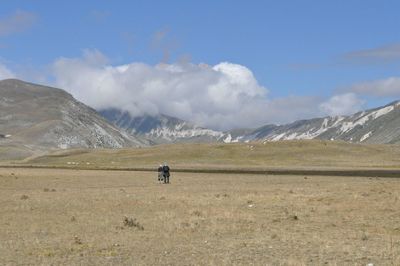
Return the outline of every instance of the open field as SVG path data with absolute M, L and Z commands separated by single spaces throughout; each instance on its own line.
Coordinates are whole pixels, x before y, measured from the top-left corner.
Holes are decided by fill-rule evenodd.
M 157 184 L 154 173 L 146 172 L 26 169 L 0 169 L 0 265 L 32 264 L 37 265 L 92 265 L 96 264 L 117 265 L 329 265 L 400 265 L 400 183 L 398 179 L 347 177 L 238 175 L 214 174 L 174 173 L 170 185 Z
M 226 144 L 183 144 L 163 145 L 133 149 L 119 149 L 109 150 L 105 149 L 87 150 L 66 150 L 56 151 L 50 154 L 23 161 L 22 164 L 55 166 L 79 168 L 155 168 L 159 163 L 168 162 L 173 168 L 204 169 L 234 169 L 297 168 L 321 168 L 325 169 L 334 168 L 344 169 L 349 168 L 359 168 L 400 169 L 400 145 L 375 145 L 353 144 L 341 142 L 319 141 L 295 141 L 242 143 Z

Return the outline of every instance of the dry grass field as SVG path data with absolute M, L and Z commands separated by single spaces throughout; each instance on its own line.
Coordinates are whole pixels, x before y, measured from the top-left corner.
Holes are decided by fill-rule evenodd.
M 119 149 L 109 150 L 105 149 L 89 150 L 66 150 L 56 151 L 48 155 L 31 158 L 22 162 L 24 164 L 57 166 L 79 168 L 93 168 L 150 167 L 155 168 L 160 163 L 167 162 L 175 168 L 209 169 L 216 168 L 242 169 L 273 168 L 393 168 L 400 169 L 400 145 L 377 145 L 355 144 L 340 142 L 307 140 L 309 141 L 294 141 L 221 144 L 179 144 L 163 145 L 134 149 Z
M 42 169 L 17 169 L 0 169 L 0 265 L 368 265 L 400 265 L 400 181 L 396 179 L 353 177 L 283 176 L 173 173 L 170 185 L 157 184 L 155 173 L 142 172 Z

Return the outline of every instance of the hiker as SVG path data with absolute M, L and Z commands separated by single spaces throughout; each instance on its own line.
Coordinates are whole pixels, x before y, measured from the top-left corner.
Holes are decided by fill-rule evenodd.
M 165 162 L 162 168 L 163 177 L 164 181 L 164 183 L 169 183 L 170 171 L 170 169 L 166 162 Z
M 158 181 L 161 182 L 163 181 L 163 166 L 161 163 L 158 168 Z

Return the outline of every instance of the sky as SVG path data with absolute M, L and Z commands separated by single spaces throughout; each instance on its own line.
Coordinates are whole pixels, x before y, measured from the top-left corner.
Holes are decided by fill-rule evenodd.
M 363 109 L 376 107 L 400 99 L 400 42 L 398 13 L 400 2 L 388 0 L 382 1 L 320 1 L 316 0 L 290 1 L 233 1 L 223 0 L 185 1 L 181 0 L 161 1 L 38 1 L 0 0 L 0 79 L 15 78 L 65 89 L 79 100 L 97 109 L 119 108 L 136 116 L 146 114 L 155 115 L 161 113 L 192 121 L 202 126 L 218 129 L 253 127 L 271 123 L 280 124 L 307 118 L 350 114 Z

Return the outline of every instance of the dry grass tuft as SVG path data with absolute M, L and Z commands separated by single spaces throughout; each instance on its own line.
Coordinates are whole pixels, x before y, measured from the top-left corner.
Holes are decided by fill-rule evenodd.
M 133 227 L 139 230 L 143 231 L 144 229 L 144 227 L 135 219 L 137 218 L 130 218 L 126 216 L 125 216 L 123 220 L 123 225 L 126 227 Z
M 20 198 L 21 200 L 25 200 L 29 199 L 29 196 L 28 196 L 24 194 L 24 196 L 23 194 Z
M 76 234 L 73 239 L 74 244 L 81 245 L 84 243 L 82 241 Z

